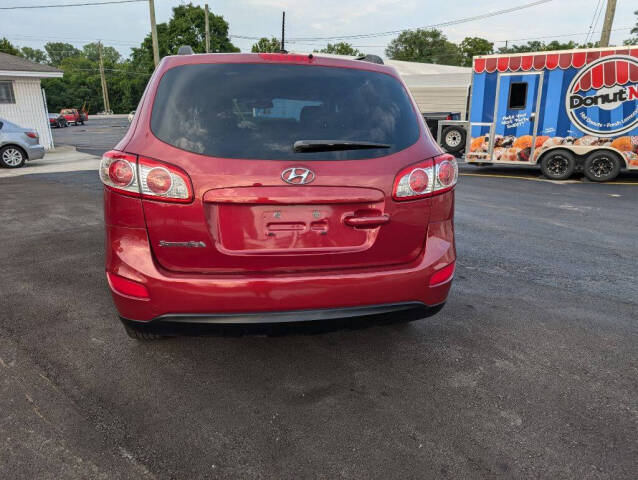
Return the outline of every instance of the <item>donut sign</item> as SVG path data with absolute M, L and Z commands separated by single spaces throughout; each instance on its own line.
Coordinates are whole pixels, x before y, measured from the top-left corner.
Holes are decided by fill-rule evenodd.
M 565 100 L 565 105 L 568 116 L 572 123 L 580 130 L 587 134 L 602 137 L 613 137 L 630 131 L 638 126 L 638 83 L 630 83 L 631 73 L 638 69 L 638 58 L 626 55 L 610 55 L 599 59 L 587 65 L 576 74 L 569 85 Z

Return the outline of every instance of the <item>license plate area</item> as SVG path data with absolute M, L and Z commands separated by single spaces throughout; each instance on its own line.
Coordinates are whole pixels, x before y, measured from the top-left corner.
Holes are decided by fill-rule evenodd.
M 228 254 L 258 254 L 262 255 L 285 254 L 309 254 L 351 252 L 365 249 L 372 245 L 377 234 L 377 230 L 365 231 L 346 226 L 342 219 L 356 210 L 370 206 L 366 204 L 305 205 L 250 205 L 218 204 L 217 235 L 217 247 Z

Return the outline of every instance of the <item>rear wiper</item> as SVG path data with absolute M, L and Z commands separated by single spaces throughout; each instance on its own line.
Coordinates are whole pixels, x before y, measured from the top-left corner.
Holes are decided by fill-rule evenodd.
M 372 142 L 358 141 L 328 140 L 299 140 L 294 143 L 293 148 L 294 152 L 323 152 L 349 150 L 372 149 L 379 148 L 390 148 L 392 145 Z

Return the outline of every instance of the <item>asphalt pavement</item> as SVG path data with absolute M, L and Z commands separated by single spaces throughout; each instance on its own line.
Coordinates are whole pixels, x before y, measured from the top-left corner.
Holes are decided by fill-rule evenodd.
M 275 336 L 219 336 L 177 337 L 153 343 L 137 343 L 126 336 L 116 317 L 104 275 L 101 187 L 95 170 L 37 172 L 31 174 L 0 178 L 0 312 L 0 478 L 23 479 L 43 478 L 166 479 L 227 478 L 255 479 L 594 478 L 632 479 L 638 471 L 638 186 L 625 184 L 557 183 L 510 178 L 463 175 L 457 188 L 456 220 L 458 269 L 448 303 L 437 316 L 407 324 L 379 325 L 357 330 L 337 329 L 317 334 L 297 330 Z
M 71 125 L 64 128 L 56 128 L 52 129 L 53 136 L 55 145 L 68 145 L 75 146 L 79 152 L 87 153 L 99 156 L 114 147 L 124 135 L 129 126 L 127 115 L 119 114 L 120 115 L 97 116 L 90 116 L 87 122 L 83 125 Z

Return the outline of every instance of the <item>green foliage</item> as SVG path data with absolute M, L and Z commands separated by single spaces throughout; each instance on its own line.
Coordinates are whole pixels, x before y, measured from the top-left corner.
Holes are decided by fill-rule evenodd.
M 120 53 L 113 47 L 107 46 L 102 46 L 102 53 L 103 61 L 105 64 L 117 64 L 121 57 Z M 99 62 L 99 44 L 96 42 L 85 44 L 82 49 L 82 53 L 85 57 L 94 62 Z
M 328 43 L 326 47 L 318 51 L 314 52 L 323 53 L 340 55 L 353 56 L 359 56 L 364 54 L 357 49 L 353 48 L 351 44 L 344 42 L 337 42 L 339 43 L 332 44 Z
M 19 49 L 12 44 L 7 38 L 4 37 L 0 39 L 0 52 L 18 56 L 20 55 L 20 53 Z
M 56 67 L 60 66 L 65 59 L 79 56 L 81 52 L 71 44 L 62 42 L 49 42 L 44 45 L 44 48 L 49 58 L 49 64 Z
M 392 40 L 386 49 L 386 54 L 390 59 L 418 62 L 451 65 L 461 65 L 463 61 L 461 51 L 457 45 L 447 40 L 447 38 L 440 30 L 434 29 L 430 30 L 418 29 L 416 30 L 407 30 L 400 33 L 398 37 Z
M 47 92 L 49 111 L 58 111 L 63 108 L 72 107 L 78 108 L 87 103 L 90 113 L 104 110 L 99 71 L 99 48 L 96 42 L 84 45 L 80 51 L 68 43 L 46 43 L 45 48 L 49 58 L 49 63 L 64 71 L 63 79 L 45 79 L 42 83 Z M 138 48 L 133 48 L 129 59 L 123 59 L 115 47 L 103 46 L 102 55 L 111 109 L 116 112 L 125 113 L 135 109 L 150 77 L 154 70 L 151 35 L 149 33 Z M 205 10 L 201 7 L 190 4 L 173 7 L 173 17 L 166 23 L 157 24 L 160 57 L 175 54 L 181 45 L 190 45 L 196 53 L 205 53 Z M 231 52 L 240 51 L 230 41 L 228 34 L 228 24 L 222 17 L 209 13 L 210 36 L 211 52 Z
M 526 44 L 518 45 L 514 45 L 506 47 L 502 47 L 498 49 L 498 53 L 521 53 L 541 51 L 569 50 L 579 48 L 587 48 L 589 47 L 579 45 L 572 41 L 564 43 L 554 40 L 553 42 L 547 43 L 540 41 L 530 41 Z
M 480 55 L 488 55 L 493 53 L 493 48 L 494 44 L 485 39 L 478 37 L 467 37 L 458 45 L 462 56 L 462 66 L 472 66 L 472 57 Z
M 632 28 L 631 33 L 635 35 L 634 37 L 627 39 L 623 42 L 625 46 L 626 45 L 638 45 L 638 20 L 637 18 L 635 26 Z M 638 17 L 638 10 L 637 10 L 633 13 Z
M 279 40 L 274 37 L 270 39 L 263 37 L 258 40 L 258 42 L 252 45 L 251 52 L 254 53 L 268 53 L 279 52 L 281 49 L 281 45 Z
M 48 58 L 46 53 L 42 50 L 38 49 L 34 49 L 29 47 L 22 47 L 20 50 L 20 55 L 25 58 L 31 61 L 38 63 L 47 63 Z

